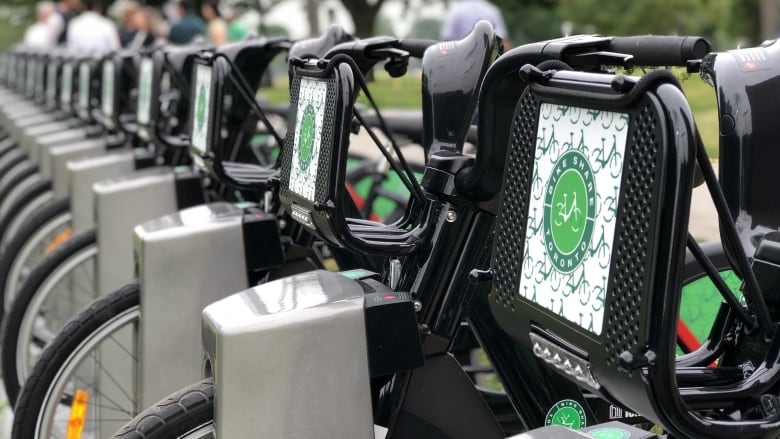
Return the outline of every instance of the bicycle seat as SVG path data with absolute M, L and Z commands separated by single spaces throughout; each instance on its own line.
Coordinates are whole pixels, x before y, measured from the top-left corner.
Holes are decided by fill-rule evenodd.
M 297 42 L 290 50 L 289 57 L 302 59 L 313 58 L 320 58 L 324 56 L 326 52 L 338 44 L 354 40 L 354 37 L 348 33 L 341 27 L 337 25 L 331 25 L 325 33 L 320 37 L 302 40 Z
M 719 168 L 719 180 L 731 214 L 731 219 L 736 223 L 742 245 L 748 255 L 752 255 L 762 235 L 780 228 L 780 207 L 774 191 L 780 184 L 780 175 L 774 166 L 780 159 L 780 151 L 776 148 L 777 128 L 773 115 L 780 111 L 780 102 L 768 97 L 776 95 L 780 87 L 780 78 L 774 72 L 780 64 L 780 44 L 775 40 L 770 40 L 758 47 L 711 53 L 702 59 L 701 75 L 716 88 L 720 127 Z M 729 250 L 725 236 L 721 233 L 725 248 Z
M 488 21 L 480 20 L 467 36 L 458 41 L 442 42 L 426 50 L 422 60 L 423 102 L 424 125 L 425 127 L 423 145 L 427 157 L 440 150 L 461 152 L 476 109 L 480 86 L 486 71 L 498 53 L 499 42 L 492 26 Z M 453 68 L 455 64 L 464 68 Z

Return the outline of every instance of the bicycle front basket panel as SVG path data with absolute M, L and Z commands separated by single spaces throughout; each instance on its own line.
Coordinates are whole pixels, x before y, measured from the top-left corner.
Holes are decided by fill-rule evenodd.
M 334 231 L 331 222 L 334 216 L 341 215 L 338 197 L 343 194 L 344 176 L 354 96 L 354 80 L 352 71 L 348 65 L 342 63 L 321 69 L 312 66 L 294 67 L 290 89 L 292 129 L 288 130 L 282 154 L 281 169 L 281 201 L 294 219 L 332 243 L 339 243 L 339 232 Z
M 532 84 L 521 97 L 516 107 L 504 177 L 502 206 L 498 217 L 492 264 L 494 275 L 491 306 L 501 326 L 557 371 L 582 386 L 647 417 L 654 418 L 641 371 L 625 369 L 625 356 L 641 357 L 650 351 L 673 362 L 676 319 L 658 319 L 659 315 L 676 308 L 679 292 L 668 286 L 680 281 L 674 263 L 683 255 L 691 184 L 686 180 L 693 155 L 691 145 L 683 144 L 684 154 L 674 153 L 670 142 L 676 138 L 664 104 L 653 90 L 623 99 L 608 86 L 612 76 L 562 72 L 546 85 Z

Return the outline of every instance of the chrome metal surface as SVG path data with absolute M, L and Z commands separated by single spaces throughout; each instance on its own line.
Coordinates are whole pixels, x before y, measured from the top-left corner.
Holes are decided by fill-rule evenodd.
M 100 251 L 98 257 L 98 293 L 108 293 L 129 282 L 134 277 L 133 242 L 133 227 L 143 222 L 176 211 L 177 207 L 174 175 L 170 167 L 146 168 L 126 176 L 101 181 L 93 184 L 97 231 L 97 240 Z
M 93 227 L 95 223 L 94 196 L 91 186 L 96 182 L 118 176 L 131 174 L 135 169 L 133 152 L 124 150 L 123 151 L 111 152 L 92 157 L 68 161 L 65 166 L 67 174 L 65 180 L 70 184 L 68 189 L 71 199 L 71 209 L 73 216 L 73 226 L 75 234 Z M 58 177 L 57 170 L 55 170 L 55 184 Z
M 202 346 L 200 338 L 201 313 L 205 306 L 230 294 L 248 288 L 242 225 L 243 211 L 228 203 L 212 203 L 183 210 L 136 226 L 134 239 L 141 296 L 142 319 L 140 329 L 139 357 L 140 399 L 142 407 L 149 406 L 173 392 L 200 379 L 200 360 L 202 356 Z
M 209 305 L 203 312 L 203 340 L 206 353 L 213 366 L 215 389 L 215 421 L 217 437 L 232 438 L 246 437 L 305 438 L 314 437 L 369 438 L 374 436 L 364 319 L 363 291 L 358 283 L 339 274 L 325 271 L 314 271 L 282 279 L 246 290 Z
M 42 160 L 48 160 L 51 174 L 52 186 L 57 197 L 63 197 L 69 195 L 69 187 L 67 179 L 66 165 L 68 161 L 93 155 L 100 153 L 105 153 L 106 143 L 105 139 L 101 137 L 96 139 L 88 139 L 56 146 L 43 151 Z

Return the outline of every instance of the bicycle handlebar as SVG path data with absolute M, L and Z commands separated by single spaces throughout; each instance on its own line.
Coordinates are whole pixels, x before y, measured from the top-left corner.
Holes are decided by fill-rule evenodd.
M 635 65 L 650 66 L 686 66 L 687 61 L 701 58 L 713 49 L 708 41 L 701 37 L 695 36 L 665 36 L 643 35 L 645 36 L 613 37 L 610 42 L 610 49 L 615 52 L 632 54 Z
M 411 57 L 422 59 L 423 55 L 427 48 L 440 42 L 438 40 L 424 39 L 406 39 L 399 41 L 399 48 L 405 51 L 409 52 Z

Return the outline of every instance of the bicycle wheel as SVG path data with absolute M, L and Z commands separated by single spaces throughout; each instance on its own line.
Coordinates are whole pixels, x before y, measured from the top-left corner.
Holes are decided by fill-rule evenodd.
M 14 297 L 34 266 L 71 236 L 72 230 L 68 199 L 60 199 L 38 210 L 24 225 L 8 244 L 4 251 L 0 255 L 0 301 L 3 305 L 0 309 L 0 319 L 13 301 Z
M 114 434 L 113 439 L 173 439 L 210 439 L 215 437 L 214 420 L 214 390 L 213 379 L 210 378 L 184 388 L 160 401 L 153 406 L 145 410 Z
M 28 279 L 24 282 L 3 323 L 2 340 L 2 349 L 0 353 L 4 382 L 9 401 L 15 401 L 21 386 L 30 374 L 38 358 L 45 347 L 75 314 L 95 299 L 95 260 L 97 253 L 96 235 L 94 231 L 89 231 L 72 238 L 46 258 L 32 271 Z
M 9 204 L 8 211 L 0 217 L 0 243 L 6 244 L 17 235 L 19 231 L 34 213 L 34 212 L 55 200 L 50 181 L 41 180 L 33 183 L 22 193 Z
M 79 437 L 83 439 L 108 437 L 135 416 L 138 396 L 134 388 L 137 334 L 140 315 L 140 293 L 138 284 L 129 284 L 112 293 L 99 299 L 71 320 L 45 351 L 22 389 L 15 408 L 12 437 L 25 439 Z M 122 364 L 129 365 L 123 372 L 115 366 Z M 112 362 L 109 374 L 103 362 Z M 71 430 L 80 426 L 80 432 Z

